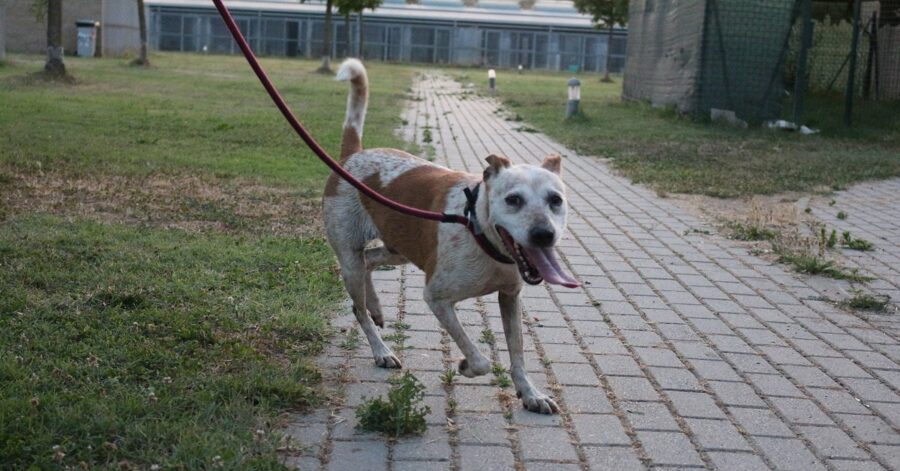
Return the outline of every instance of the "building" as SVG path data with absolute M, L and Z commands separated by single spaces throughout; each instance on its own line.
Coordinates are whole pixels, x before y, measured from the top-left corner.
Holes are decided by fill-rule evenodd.
M 100 23 L 97 41 L 97 50 L 99 55 L 108 56 L 117 56 L 138 51 L 140 44 L 136 1 L 132 0 L 65 0 L 63 4 L 63 47 L 66 54 L 75 54 L 77 42 L 76 20 L 93 20 Z M 5 44 L 8 52 L 31 53 L 46 54 L 46 15 L 39 15 L 34 9 L 34 0 L 1 0 L 0 7 L 4 10 L 1 15 L 4 19 L 0 31 L 5 37 Z
M 358 31 L 363 28 L 363 58 L 372 60 L 513 68 L 590 71 L 605 71 L 607 51 L 612 53 L 611 72 L 619 72 L 624 68 L 626 31 L 618 28 L 614 32 L 611 48 L 607 46 L 607 34 L 593 27 L 589 17 L 578 14 L 569 1 L 539 0 L 530 9 L 522 9 L 515 0 L 496 0 L 479 2 L 477 7 L 464 6 L 460 0 L 423 0 L 418 4 L 407 4 L 400 0 L 387 0 L 380 8 L 365 13 L 361 21 L 355 14 L 348 23 L 342 16 L 334 15 L 332 58 L 358 54 Z M 283 1 L 231 1 L 227 3 L 255 52 L 261 55 L 317 58 L 323 56 L 324 3 L 318 0 L 304 2 Z M 209 0 L 149 0 L 151 45 L 158 50 L 221 53 L 238 53 L 233 40 Z

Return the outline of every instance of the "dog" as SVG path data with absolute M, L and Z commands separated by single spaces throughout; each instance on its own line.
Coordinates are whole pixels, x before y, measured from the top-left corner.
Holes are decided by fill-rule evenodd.
M 325 187 L 323 205 L 327 239 L 339 261 L 342 279 L 352 300 L 353 311 L 371 347 L 376 365 L 385 368 L 401 368 L 401 361 L 383 341 L 376 326 L 383 327 L 383 313 L 371 279 L 371 271 L 379 266 L 411 263 L 425 272 L 424 300 L 465 355 L 457 367 L 466 378 L 487 374 L 493 365 L 465 333 L 453 307 L 460 301 L 497 292 L 510 359 L 510 375 L 526 410 L 548 414 L 559 413 L 558 405 L 530 381 L 524 364 L 520 294 L 524 282 L 536 284 L 542 281 L 573 287 L 580 284 L 561 269 L 553 250 L 566 226 L 567 208 L 565 192 L 561 177 L 561 157 L 548 155 L 540 166 L 512 164 L 508 157 L 489 155 L 483 176 L 451 170 L 396 149 L 363 149 L 361 143 L 368 100 L 368 77 L 362 62 L 350 58 L 340 66 L 336 79 L 350 82 L 341 148 L 341 164 L 347 171 L 380 194 L 412 207 L 445 213 L 466 214 L 477 221 L 490 245 L 509 260 L 504 264 L 488 255 L 464 226 L 419 219 L 392 210 L 363 195 L 333 172 Z

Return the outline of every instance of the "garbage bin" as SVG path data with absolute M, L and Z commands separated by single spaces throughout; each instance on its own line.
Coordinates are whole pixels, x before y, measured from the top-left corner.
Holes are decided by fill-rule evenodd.
M 96 50 L 97 29 L 100 23 L 93 20 L 76 20 L 77 32 L 77 48 L 76 52 L 79 57 L 94 57 Z

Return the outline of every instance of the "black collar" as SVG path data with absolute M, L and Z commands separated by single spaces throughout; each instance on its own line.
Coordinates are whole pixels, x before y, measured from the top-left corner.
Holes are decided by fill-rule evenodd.
M 486 236 L 481 225 L 478 220 L 476 210 L 476 205 L 479 193 L 481 182 L 472 189 L 467 187 L 463 189 L 467 201 L 464 210 L 464 216 L 469 220 L 469 227 L 477 243 L 485 253 L 498 262 L 506 264 L 514 264 L 515 262 L 504 254 L 495 246 L 490 241 Z

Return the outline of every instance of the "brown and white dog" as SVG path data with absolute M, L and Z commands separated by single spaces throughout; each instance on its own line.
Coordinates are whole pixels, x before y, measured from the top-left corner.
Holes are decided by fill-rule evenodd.
M 540 166 L 514 165 L 505 157 L 494 155 L 487 157 L 488 168 L 480 176 L 447 169 L 396 149 L 362 149 L 361 140 L 368 99 L 368 80 L 364 66 L 353 58 L 342 63 L 336 79 L 351 81 L 341 150 L 342 166 L 377 192 L 409 206 L 439 212 L 462 214 L 467 202 L 463 189 L 481 186 L 474 207 L 489 242 L 516 263 L 503 264 L 488 256 L 464 226 L 414 218 L 388 209 L 364 196 L 333 173 L 329 179 L 324 192 L 324 217 L 328 240 L 339 260 L 343 281 L 352 300 L 354 313 L 371 346 L 376 365 L 386 368 L 401 368 L 400 360 L 383 341 L 376 326 L 383 327 L 383 313 L 371 279 L 371 270 L 379 266 L 412 263 L 425 272 L 424 299 L 466 357 L 459 364 L 459 372 L 469 378 L 489 373 L 492 363 L 467 336 L 453 308 L 458 301 L 498 292 L 503 326 L 510 357 L 512 379 L 526 409 L 543 413 L 558 413 L 558 404 L 532 384 L 524 367 L 520 293 L 524 280 L 534 284 L 542 281 L 576 287 L 579 283 L 561 269 L 552 250 L 565 228 L 567 207 L 560 174 L 561 160 L 557 155 L 548 156 Z M 381 240 L 382 246 L 366 248 L 373 240 Z

